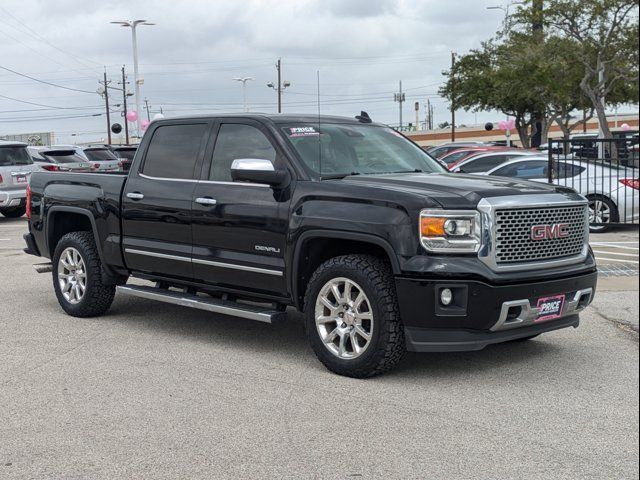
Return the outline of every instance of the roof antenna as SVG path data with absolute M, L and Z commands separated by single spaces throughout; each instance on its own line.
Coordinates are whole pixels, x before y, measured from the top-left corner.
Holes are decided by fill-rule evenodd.
M 320 96 L 320 73 L 317 69 L 317 99 L 318 121 L 318 136 L 317 134 L 318 142 L 319 166 L 320 180 L 322 180 L 322 155 L 321 134 L 321 130 L 320 132 L 321 124 L 321 119 Z
M 361 123 L 372 123 L 372 120 L 366 111 L 361 111 L 360 115 L 355 116 L 356 119 Z

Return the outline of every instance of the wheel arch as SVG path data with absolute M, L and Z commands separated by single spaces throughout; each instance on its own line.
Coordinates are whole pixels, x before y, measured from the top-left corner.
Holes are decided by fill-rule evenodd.
M 304 305 L 304 297 L 309 279 L 318 266 L 325 261 L 336 256 L 351 254 L 370 254 L 389 261 L 393 274 L 400 274 L 400 268 L 398 259 L 391 244 L 384 239 L 373 235 L 350 232 L 318 230 L 305 232 L 299 237 L 294 250 L 291 274 L 291 289 L 293 303 L 298 310 L 302 310 Z

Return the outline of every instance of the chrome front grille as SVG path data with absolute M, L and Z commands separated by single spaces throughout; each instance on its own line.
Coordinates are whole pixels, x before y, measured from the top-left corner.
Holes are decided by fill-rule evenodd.
M 587 205 L 572 205 L 570 206 L 558 206 L 522 208 L 496 209 L 494 214 L 495 230 L 495 246 L 494 255 L 496 266 L 522 263 L 530 263 L 575 257 L 583 254 L 588 233 L 587 212 Z M 543 225 L 557 225 L 566 224 L 567 237 L 561 238 L 546 238 L 537 241 L 532 238 L 532 227 Z

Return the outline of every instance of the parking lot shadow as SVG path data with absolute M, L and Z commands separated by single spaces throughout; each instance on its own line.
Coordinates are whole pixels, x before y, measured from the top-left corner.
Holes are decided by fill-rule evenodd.
M 153 331 L 165 335 L 222 345 L 238 350 L 285 358 L 313 356 L 304 332 L 301 314 L 289 308 L 286 320 L 273 324 L 263 323 L 135 298 L 118 297 L 105 320 L 130 328 Z M 408 353 L 403 362 L 396 368 L 382 377 L 388 379 L 425 376 L 432 378 L 464 376 L 480 373 L 489 369 L 499 372 L 502 368 L 511 370 L 518 365 L 528 364 L 535 368 L 537 362 L 544 369 L 552 357 L 557 356 L 562 349 L 557 343 L 547 342 L 544 335 L 526 342 L 513 342 L 489 346 L 482 351 L 442 353 Z M 317 362 L 317 370 L 323 370 L 322 366 Z

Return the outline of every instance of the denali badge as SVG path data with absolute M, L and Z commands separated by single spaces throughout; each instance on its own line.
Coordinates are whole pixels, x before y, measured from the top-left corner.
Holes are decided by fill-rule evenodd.
M 531 227 L 531 239 L 536 241 L 543 240 L 558 239 L 565 238 L 569 236 L 569 225 L 565 223 L 558 223 L 560 224 L 546 225 L 535 225 Z
M 280 253 L 280 249 L 275 247 L 269 246 L 255 245 L 254 247 L 256 251 L 261 251 L 273 253 Z

